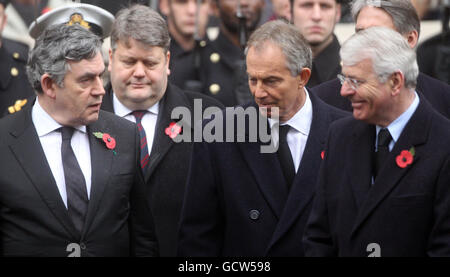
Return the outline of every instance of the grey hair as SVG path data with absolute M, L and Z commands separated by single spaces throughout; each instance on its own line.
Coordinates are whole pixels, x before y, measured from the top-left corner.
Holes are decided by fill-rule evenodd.
M 290 71 L 292 76 L 297 76 L 304 67 L 311 69 L 312 67 L 312 53 L 310 48 L 304 38 L 296 27 L 282 20 L 273 20 L 275 21 L 270 21 L 264 24 L 254 31 L 247 42 L 247 46 L 245 50 L 245 55 L 247 55 L 249 47 L 255 47 L 255 49 L 263 49 L 265 42 L 271 42 L 280 47 L 286 58 L 286 66 Z
M 80 61 L 84 59 L 91 59 L 101 52 L 102 41 L 99 37 L 88 30 L 76 24 L 71 26 L 64 24 L 60 24 L 51 26 L 42 33 L 37 39 L 34 47 L 30 52 L 26 69 L 28 79 L 31 85 L 37 93 L 43 93 L 41 82 L 42 75 L 46 73 L 50 75 L 50 77 L 59 87 L 63 87 L 65 75 L 70 68 L 68 61 Z
M 364 7 L 369 6 L 376 7 L 381 9 L 391 16 L 394 25 L 397 31 L 403 35 L 406 35 L 412 31 L 416 30 L 420 36 L 420 20 L 416 10 L 410 1 L 411 0 L 353 0 L 351 7 L 351 11 L 353 18 L 355 22 L 360 12 Z
M 146 6 L 137 4 L 121 10 L 116 14 L 116 18 L 112 26 L 111 41 L 111 47 L 114 52 L 119 41 L 128 46 L 129 40 L 131 38 L 147 46 L 157 46 L 163 48 L 165 55 L 169 49 L 170 43 L 170 38 L 167 24 L 160 14 Z
M 415 51 L 409 47 L 409 45 L 403 36 L 394 30 L 384 27 L 372 27 L 354 34 L 343 44 L 340 50 L 340 55 L 344 66 L 353 66 L 366 59 L 371 59 L 374 73 L 378 76 L 378 80 L 383 83 L 387 81 L 388 77 L 393 73 L 399 70 L 405 75 L 405 87 L 410 88 L 415 88 L 419 71 L 418 68 Z

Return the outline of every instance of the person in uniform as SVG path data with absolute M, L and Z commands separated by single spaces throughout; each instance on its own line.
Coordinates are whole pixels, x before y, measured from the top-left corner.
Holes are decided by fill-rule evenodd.
M 171 39 L 170 48 L 171 57 L 169 66 L 170 70 L 169 81 L 174 84 L 183 89 L 198 92 L 202 92 L 202 87 L 198 71 L 200 70 L 200 48 L 205 47 L 206 43 L 204 39 L 209 13 L 209 0 L 203 0 L 199 1 L 195 0 L 161 0 L 159 3 L 160 11 L 166 18 Z
M 176 143 L 173 139 L 182 131 L 177 129 L 177 124 L 183 125 L 186 132 L 186 128 L 193 128 L 194 124 L 189 118 L 172 118 L 172 111 L 176 108 L 181 108 L 189 111 L 193 120 L 196 112 L 203 113 L 203 109 L 212 106 L 223 107 L 218 101 L 202 94 L 184 91 L 168 82 L 170 55 L 169 49 L 170 39 L 167 25 L 162 16 L 147 6 L 135 5 L 119 11 L 114 22 L 111 38 L 110 62 L 108 68 L 112 80 L 106 87 L 106 95 L 102 104 L 102 109 L 114 113 L 119 116 L 136 123 L 140 131 L 141 143 L 141 165 L 148 191 L 147 196 L 153 212 L 160 252 L 160 256 L 176 256 L 178 222 L 183 201 L 192 148 L 192 142 L 182 142 Z M 200 110 L 194 110 L 196 99 L 200 104 Z
M 201 50 L 201 69 L 200 74 L 203 87 L 203 93 L 212 96 L 228 107 L 246 103 L 251 101 L 252 97 L 249 90 L 246 76 L 243 49 L 247 35 L 252 33 L 256 28 L 261 16 L 265 4 L 264 0 L 247 0 L 243 1 L 213 0 L 211 3 L 212 12 L 220 19 L 220 30 L 217 38 L 209 43 Z
M 8 16 L 8 23 L 5 27 L 4 33 L 4 37 L 19 42 L 26 44 L 29 48 L 33 48 L 35 39 L 30 36 L 28 31 L 30 25 L 36 18 L 53 9 L 67 5 L 72 3 L 72 0 L 12 0 L 10 5 L 6 8 L 6 13 Z
M 0 117 L 5 115 L 14 113 L 21 110 L 23 106 L 27 104 L 28 98 L 34 96 L 34 92 L 27 79 L 25 68 L 28 57 L 28 46 L 24 44 L 14 41 L 2 37 L 2 31 L 6 24 L 7 20 L 7 16 L 5 10 L 10 1 L 8 0 L 0 0 Z

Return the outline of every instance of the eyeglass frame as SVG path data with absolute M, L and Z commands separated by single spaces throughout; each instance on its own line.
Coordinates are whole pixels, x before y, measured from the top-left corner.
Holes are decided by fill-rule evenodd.
M 364 84 L 367 81 L 362 81 L 352 78 L 346 76 L 342 74 L 337 74 L 337 77 L 341 84 L 341 85 L 345 85 L 344 84 L 347 80 L 349 85 L 353 90 L 357 90 L 358 89 L 360 85 Z

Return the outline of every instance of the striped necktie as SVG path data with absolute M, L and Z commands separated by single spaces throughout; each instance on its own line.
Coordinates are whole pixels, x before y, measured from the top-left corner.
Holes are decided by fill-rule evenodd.
M 144 177 L 146 172 L 149 159 L 149 154 L 147 142 L 146 134 L 141 122 L 143 117 L 147 111 L 143 111 L 139 110 L 137 111 L 133 111 L 132 113 L 136 120 L 136 123 L 139 131 L 140 139 L 140 164 L 144 175 Z
M 88 200 L 86 184 L 84 176 L 71 146 L 71 139 L 75 129 L 71 127 L 62 127 L 60 130 L 62 138 L 61 151 L 67 196 L 68 213 L 81 237 L 81 235 L 83 228 L 88 207 Z

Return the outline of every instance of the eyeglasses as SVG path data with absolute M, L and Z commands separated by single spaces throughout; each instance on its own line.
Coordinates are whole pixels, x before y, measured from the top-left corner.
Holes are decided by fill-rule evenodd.
M 341 74 L 337 74 L 337 78 L 338 78 L 342 86 L 347 80 L 349 85 L 353 90 L 357 90 L 359 87 L 359 86 L 365 83 L 365 81 L 355 80 L 357 79 L 347 77 Z

